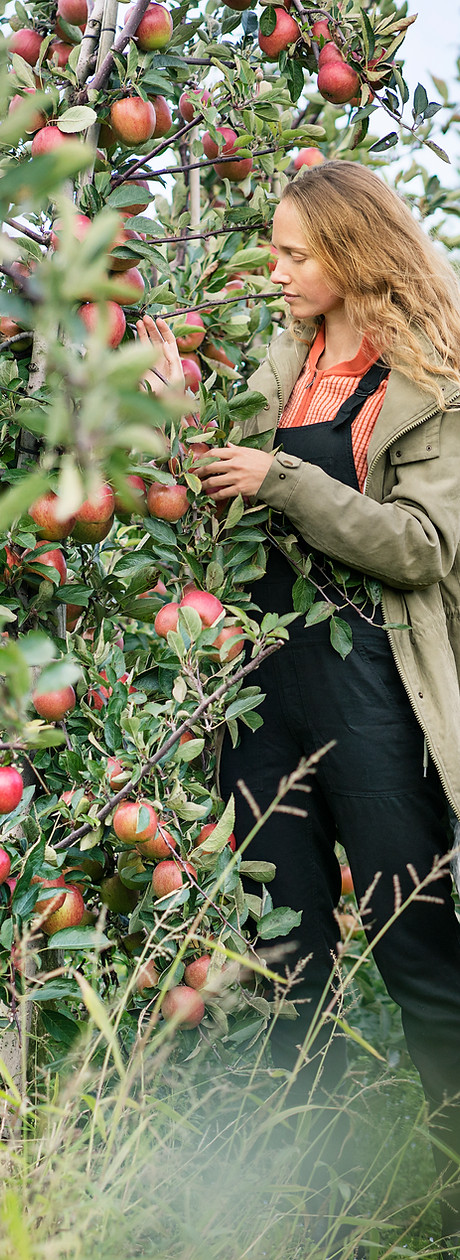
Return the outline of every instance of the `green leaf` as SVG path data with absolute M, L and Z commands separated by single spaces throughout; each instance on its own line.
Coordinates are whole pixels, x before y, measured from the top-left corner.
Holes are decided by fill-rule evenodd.
M 81 927 L 77 926 L 61 929 L 48 937 L 48 948 L 53 949 L 102 949 L 111 944 L 107 936 L 92 926 L 88 925 Z M 84 1004 L 89 1007 L 82 989 Z M 101 1027 L 95 1015 L 93 1015 L 95 1022 Z M 77 978 L 79 985 L 82 978 L 78 974 Z M 92 1009 L 89 1014 L 93 1014 Z
M 292 589 L 293 606 L 295 611 L 302 614 L 307 612 L 314 602 L 316 594 L 316 587 L 306 578 L 299 576 L 295 582 Z
M 176 751 L 175 755 L 177 760 L 187 763 L 192 761 L 201 754 L 204 748 L 204 739 L 200 738 L 197 738 L 176 746 Z
M 338 652 L 342 659 L 346 658 L 352 649 L 353 643 L 352 631 L 350 625 L 338 616 L 332 616 L 330 622 L 330 639 L 332 647 Z
M 263 883 L 269 882 L 275 877 L 276 871 L 276 866 L 273 862 L 257 861 L 246 861 L 242 860 L 240 868 L 240 873 L 245 874 L 254 880 Z
M 296 912 L 288 907 L 279 907 L 262 916 L 258 924 L 258 934 L 263 940 L 273 939 L 277 937 L 286 935 L 294 928 L 300 925 L 302 917 L 302 911 Z
M 235 822 L 235 808 L 234 797 L 232 793 L 227 803 L 225 809 L 218 822 L 214 830 L 207 838 L 205 843 L 205 847 L 208 852 L 215 853 L 220 853 L 224 848 L 234 828 Z
M 431 149 L 439 158 L 448 164 L 450 164 L 450 159 L 447 153 L 439 146 L 434 142 L 429 140 L 424 141 L 425 145 Z
M 245 712 L 253 709 L 265 699 L 265 693 L 261 693 L 256 696 L 248 696 L 237 699 L 230 704 L 225 714 L 226 722 L 239 716 Z
M 302 66 L 298 61 L 291 59 L 286 68 L 286 75 L 290 97 L 294 104 L 297 101 L 303 90 L 304 86 L 304 72 Z
M 25 514 L 34 501 L 48 488 L 48 478 L 44 473 L 34 472 L 1 494 L 0 501 L 0 531 L 6 531 L 17 518 Z
M 78 1022 L 63 1013 L 59 1011 L 46 1010 L 41 1012 L 41 1021 L 46 1031 L 56 1042 L 60 1043 L 69 1048 L 79 1033 L 80 1029 Z
M 65 998 L 71 998 L 78 1001 L 80 998 L 80 991 L 77 982 L 71 978 L 60 977 L 46 982 L 42 986 L 36 985 L 28 989 L 27 994 L 27 999 L 35 1002 L 39 1002 L 51 1000 L 61 1000 Z
M 276 25 L 276 12 L 273 5 L 269 5 L 264 10 L 261 16 L 259 28 L 262 35 L 267 36 L 271 35 L 275 29 Z
M 57 121 L 57 125 L 59 130 L 64 133 L 74 133 L 85 130 L 95 122 L 97 121 L 98 116 L 95 110 L 88 106 L 73 106 L 60 115 Z
M 36 691 L 40 694 L 50 691 L 58 690 L 73 684 L 78 681 L 82 673 L 81 667 L 74 662 L 65 659 L 50 665 L 43 670 L 36 684 Z
M 94 159 L 94 152 L 91 146 L 70 139 L 66 144 L 50 153 L 36 157 L 27 163 L 21 163 L 2 177 L 0 184 L 0 200 L 8 208 L 11 203 L 24 207 L 29 204 L 48 196 L 67 179 L 73 178 L 78 172 L 91 165 Z
M 369 148 L 369 152 L 384 152 L 398 143 L 398 136 L 396 132 L 392 132 L 387 134 L 384 138 L 375 143 Z
M 198 612 L 192 607 L 186 606 L 180 609 L 179 616 L 179 629 L 183 624 L 189 638 L 192 642 L 199 638 L 203 628 L 201 618 Z
M 305 626 L 313 625 L 325 620 L 329 617 L 333 615 L 334 610 L 334 606 L 330 603 L 323 601 L 318 601 L 313 604 L 307 614 L 305 622 Z
M 225 519 L 225 528 L 229 530 L 233 529 L 238 523 L 244 513 L 245 508 L 243 498 L 241 494 L 238 494 L 231 504 Z
M 428 97 L 425 88 L 419 83 L 416 88 L 414 94 L 413 116 L 415 118 L 423 115 L 425 110 L 428 105 Z

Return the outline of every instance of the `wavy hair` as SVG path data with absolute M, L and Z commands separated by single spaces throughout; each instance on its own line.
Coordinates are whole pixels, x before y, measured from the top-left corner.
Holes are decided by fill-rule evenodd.
M 344 300 L 346 315 L 354 329 L 369 340 L 373 348 L 390 368 L 395 368 L 435 396 L 437 403 L 445 409 L 439 378 L 447 377 L 460 386 L 460 285 L 454 270 L 421 228 L 402 199 L 371 170 L 357 163 L 344 160 L 332 160 L 306 170 L 285 187 L 281 197 L 293 203 L 304 227 L 308 241 L 331 286 Z M 311 341 L 318 323 L 295 321 L 290 330 L 296 339 Z

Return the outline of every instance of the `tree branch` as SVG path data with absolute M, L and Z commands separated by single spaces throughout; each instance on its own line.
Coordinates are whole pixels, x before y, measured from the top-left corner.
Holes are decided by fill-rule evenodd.
M 96 74 L 88 82 L 83 90 L 78 94 L 77 103 L 82 105 L 88 101 L 88 90 L 98 91 L 105 86 L 115 64 L 114 54 L 123 52 L 130 39 L 134 34 L 151 0 L 136 0 L 123 29 L 115 39 L 110 51 L 108 52 Z
M 117 793 L 111 797 L 95 816 L 94 822 L 102 822 L 108 816 L 114 807 L 126 797 L 149 772 L 153 767 L 167 755 L 178 741 L 183 733 L 187 732 L 209 706 L 221 699 L 231 687 L 256 669 L 262 661 L 266 659 L 283 645 L 283 640 L 278 640 L 273 644 L 260 650 L 255 657 L 233 675 L 222 683 L 211 695 L 207 697 L 181 725 L 175 729 L 154 755 L 141 765 L 139 774 L 135 778 L 131 778 L 125 786 Z M 92 824 L 88 823 L 73 831 L 55 846 L 57 851 L 67 848 L 87 834 L 92 830 Z

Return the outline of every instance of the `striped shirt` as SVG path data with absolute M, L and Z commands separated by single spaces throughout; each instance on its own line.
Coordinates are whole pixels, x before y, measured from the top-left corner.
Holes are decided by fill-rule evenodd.
M 322 369 L 317 367 L 318 360 L 325 347 L 324 324 L 319 330 L 310 351 L 306 364 L 297 380 L 279 423 L 280 428 L 299 427 L 333 420 L 343 402 L 355 391 L 359 380 L 378 358 L 378 353 L 374 353 L 364 339 L 356 356 L 351 360 L 336 364 L 332 368 Z M 351 425 L 353 455 L 359 487 L 363 491 L 368 469 L 367 454 L 370 439 L 385 396 L 388 378 L 384 378 L 374 394 L 367 398 Z

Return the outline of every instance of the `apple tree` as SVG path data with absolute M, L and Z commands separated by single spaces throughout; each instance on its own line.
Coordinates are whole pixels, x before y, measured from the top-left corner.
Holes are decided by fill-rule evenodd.
M 269 886 L 274 869 L 233 848 L 233 801 L 224 808 L 216 784 L 216 746 L 225 727 L 236 741 L 239 721 L 255 729 L 260 722 L 256 664 L 287 638 L 289 618 L 270 614 L 259 624 L 251 586 L 264 572 L 269 510 L 237 499 L 218 510 L 202 490 L 197 468 L 212 444 L 244 440 L 240 424 L 265 404 L 247 382 L 285 318 L 283 300 L 271 284 L 270 221 L 284 182 L 302 167 L 335 156 L 387 167 L 398 154 L 397 180 L 421 215 L 437 214 L 435 230 L 441 237 L 456 197 L 422 167 L 424 146 L 447 159 L 434 136 L 441 107 L 446 132 L 455 115 L 444 83 L 436 81 L 442 103 L 432 102 L 420 83 L 411 104 L 400 51 L 412 18 L 395 2 L 256 5 L 244 0 L 195 6 L 139 0 L 125 11 L 112 0 L 42 0 L 23 4 L 8 7 L 0 47 L 1 235 L 0 298 L 1 471 L 0 520 L 1 719 L 0 976 L 2 1028 L 16 1029 L 24 991 L 40 1006 L 42 1027 L 54 1055 L 70 1045 L 85 1017 L 86 978 L 111 1002 L 128 982 L 124 1024 L 127 1045 L 144 1029 L 156 1037 L 170 1017 L 203 1039 L 229 1047 L 259 1035 L 270 1013 L 253 944 L 287 932 L 298 920 L 289 908 L 273 911 Z M 153 349 L 136 335 L 136 323 L 145 314 L 168 319 L 182 353 L 187 392 L 164 387 Z M 371 130 L 376 112 L 390 121 L 383 138 Z M 258 894 L 245 891 L 243 875 L 251 876 Z

